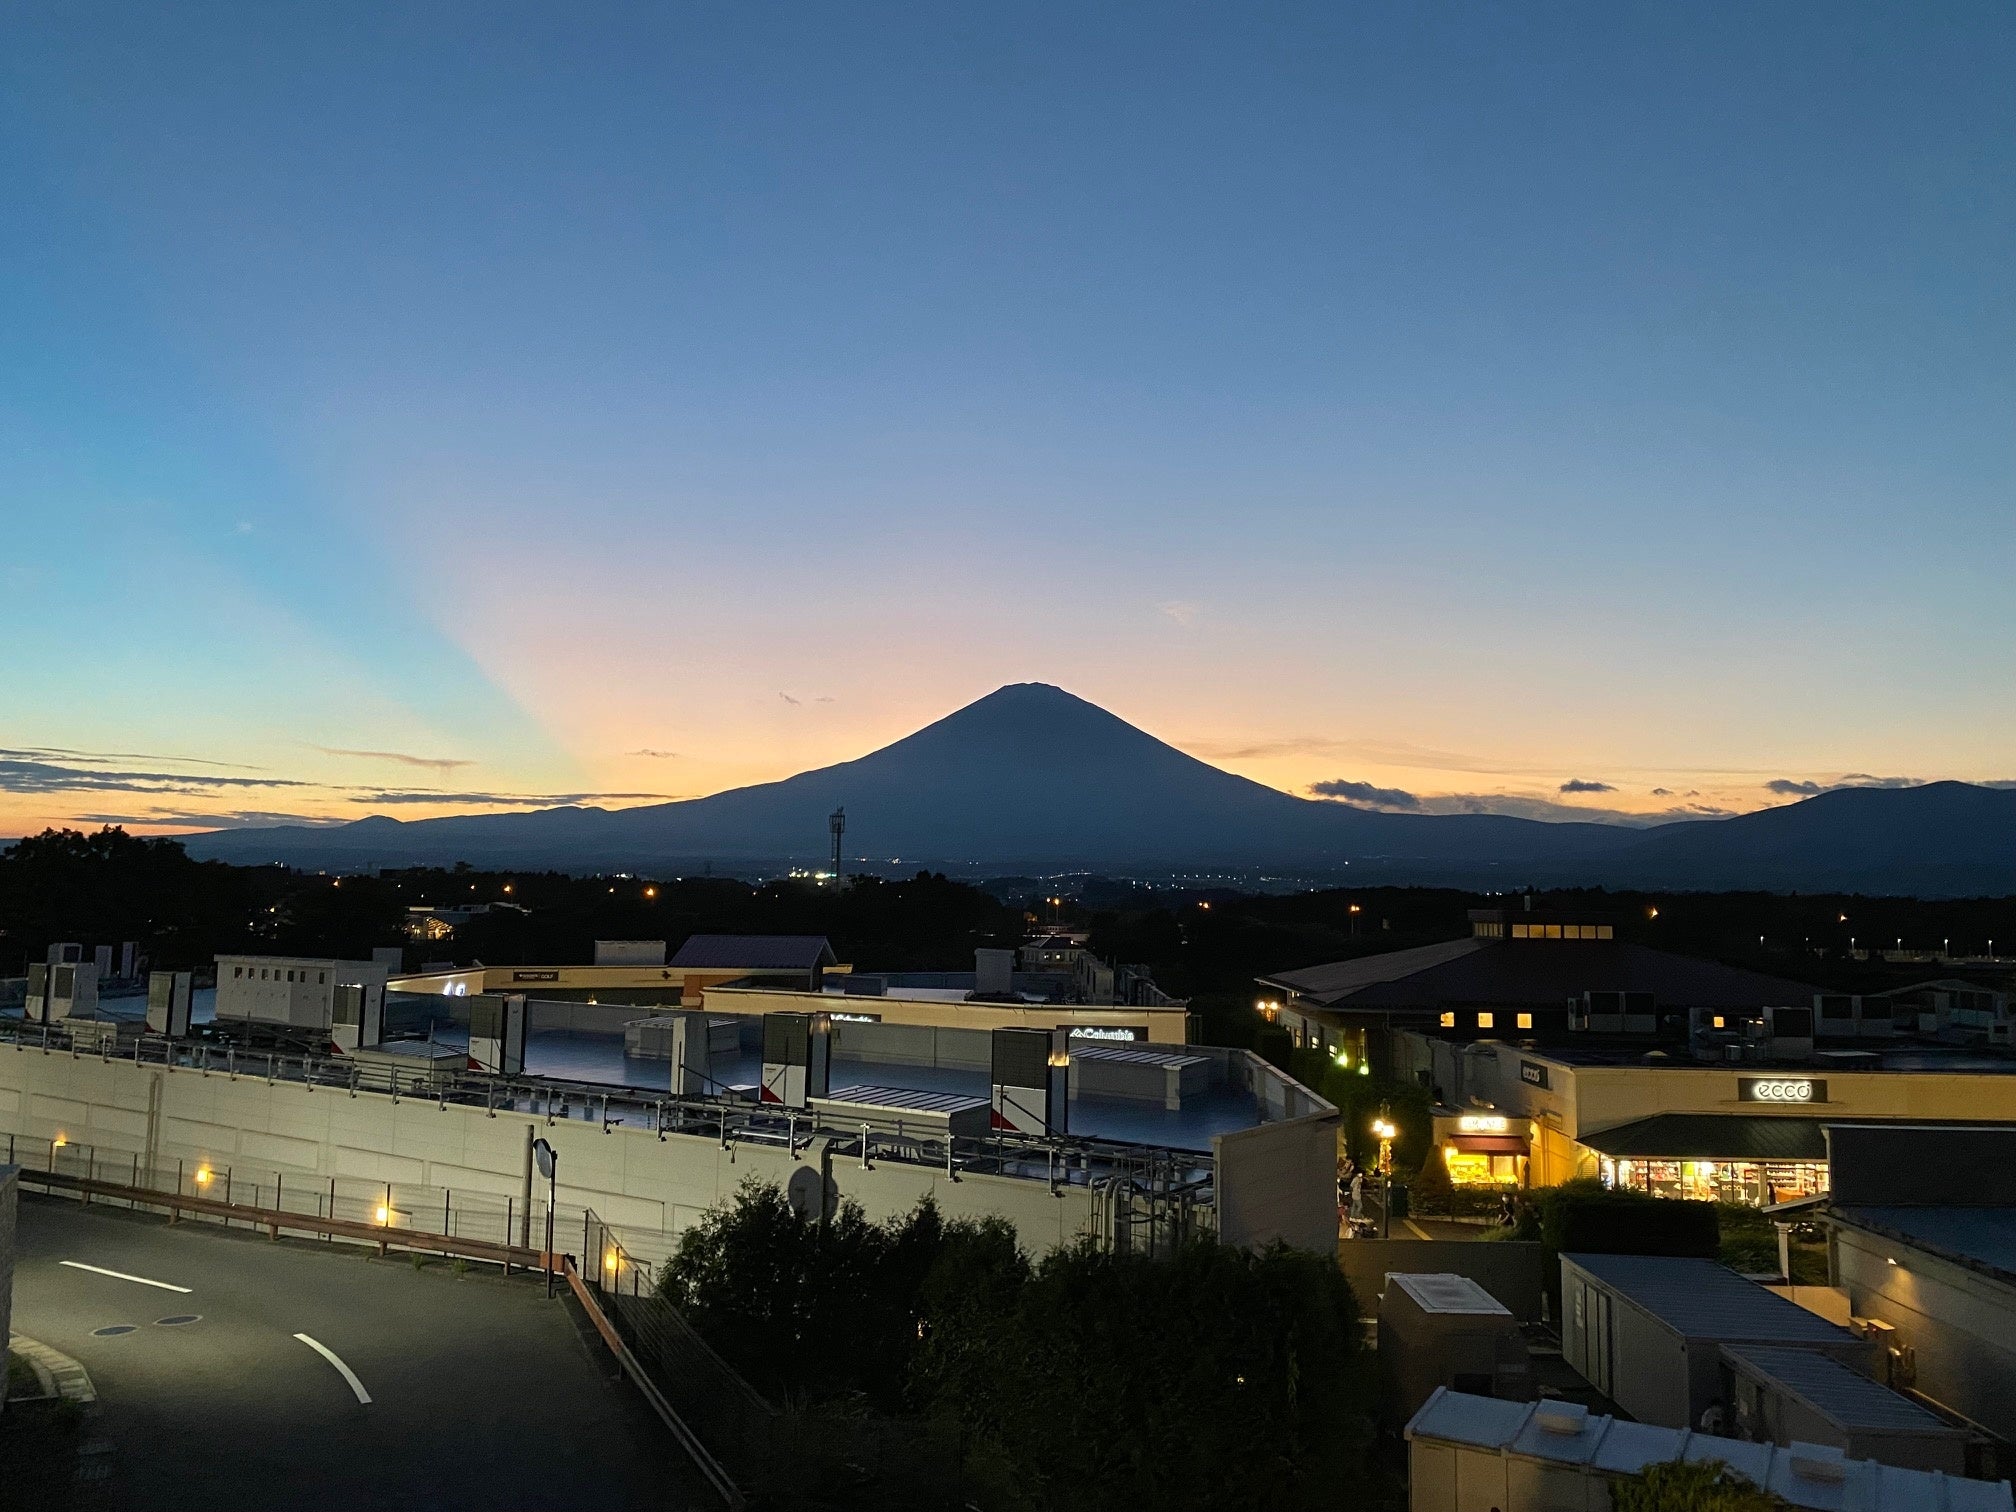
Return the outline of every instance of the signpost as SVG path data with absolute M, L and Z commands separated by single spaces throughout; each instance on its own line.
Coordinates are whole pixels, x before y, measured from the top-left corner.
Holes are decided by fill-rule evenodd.
M 538 1171 L 549 1181 L 549 1196 L 545 1228 L 544 1261 L 546 1276 L 546 1294 L 549 1300 L 554 1294 L 555 1282 L 553 1259 L 555 1212 L 555 1198 L 557 1191 L 557 1153 L 546 1139 L 538 1138 L 533 1141 L 533 1152 Z

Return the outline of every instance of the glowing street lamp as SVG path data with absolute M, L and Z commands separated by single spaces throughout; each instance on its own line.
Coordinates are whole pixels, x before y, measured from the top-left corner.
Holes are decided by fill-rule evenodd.
M 1389 1105 L 1382 1103 L 1379 1116 L 1372 1123 L 1372 1132 L 1381 1141 L 1377 1168 L 1383 1180 L 1384 1199 L 1382 1206 L 1382 1237 L 1390 1239 L 1390 1227 L 1392 1192 L 1392 1145 L 1398 1130 L 1391 1120 Z

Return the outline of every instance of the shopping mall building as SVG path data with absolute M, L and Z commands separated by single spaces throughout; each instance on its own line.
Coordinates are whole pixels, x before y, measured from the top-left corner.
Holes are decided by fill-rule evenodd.
M 1434 1138 L 1454 1184 L 1550 1186 L 1582 1175 L 1660 1195 L 1767 1204 L 1828 1189 L 1826 1125 L 1839 1122 L 2016 1122 L 2016 1064 L 2003 1033 L 1961 1034 L 1890 997 L 1827 995 L 1806 984 L 1666 952 L 1625 938 L 1618 919 L 1520 907 L 1473 912 L 1469 938 L 1260 978 L 1259 1013 L 1289 1030 L 1299 1047 L 1323 1049 L 1340 1062 L 1424 1086 L 1434 1100 Z

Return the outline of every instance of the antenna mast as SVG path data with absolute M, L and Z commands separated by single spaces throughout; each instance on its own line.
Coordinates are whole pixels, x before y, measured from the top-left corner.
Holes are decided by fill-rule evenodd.
M 844 807 L 835 810 L 829 819 L 829 828 L 831 835 L 831 872 L 834 887 L 837 891 L 845 886 L 842 868 L 842 846 L 846 823 Z

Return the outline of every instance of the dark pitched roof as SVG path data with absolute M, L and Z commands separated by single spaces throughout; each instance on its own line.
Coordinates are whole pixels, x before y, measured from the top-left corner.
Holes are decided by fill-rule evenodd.
M 1326 1003 L 1346 997 L 1372 985 L 1415 976 L 1486 947 L 1490 942 L 1474 938 L 1467 938 L 1273 974 L 1260 980 L 1316 1001 Z
M 696 934 L 689 937 L 667 964 L 670 968 L 808 971 L 837 964 L 837 959 L 825 936 Z
M 1586 991 L 1652 992 L 1660 1006 L 1739 1010 L 1810 1003 L 1816 989 L 1809 985 L 1622 941 L 1501 941 L 1470 938 L 1274 975 L 1262 979 L 1334 1009 L 1438 1009 L 1445 1005 L 1484 1005 L 1555 1008 Z
M 1807 1117 L 1664 1113 L 1580 1137 L 1583 1144 L 1613 1158 L 1699 1158 L 1756 1161 L 1825 1161 L 1828 1146 L 1820 1123 Z

